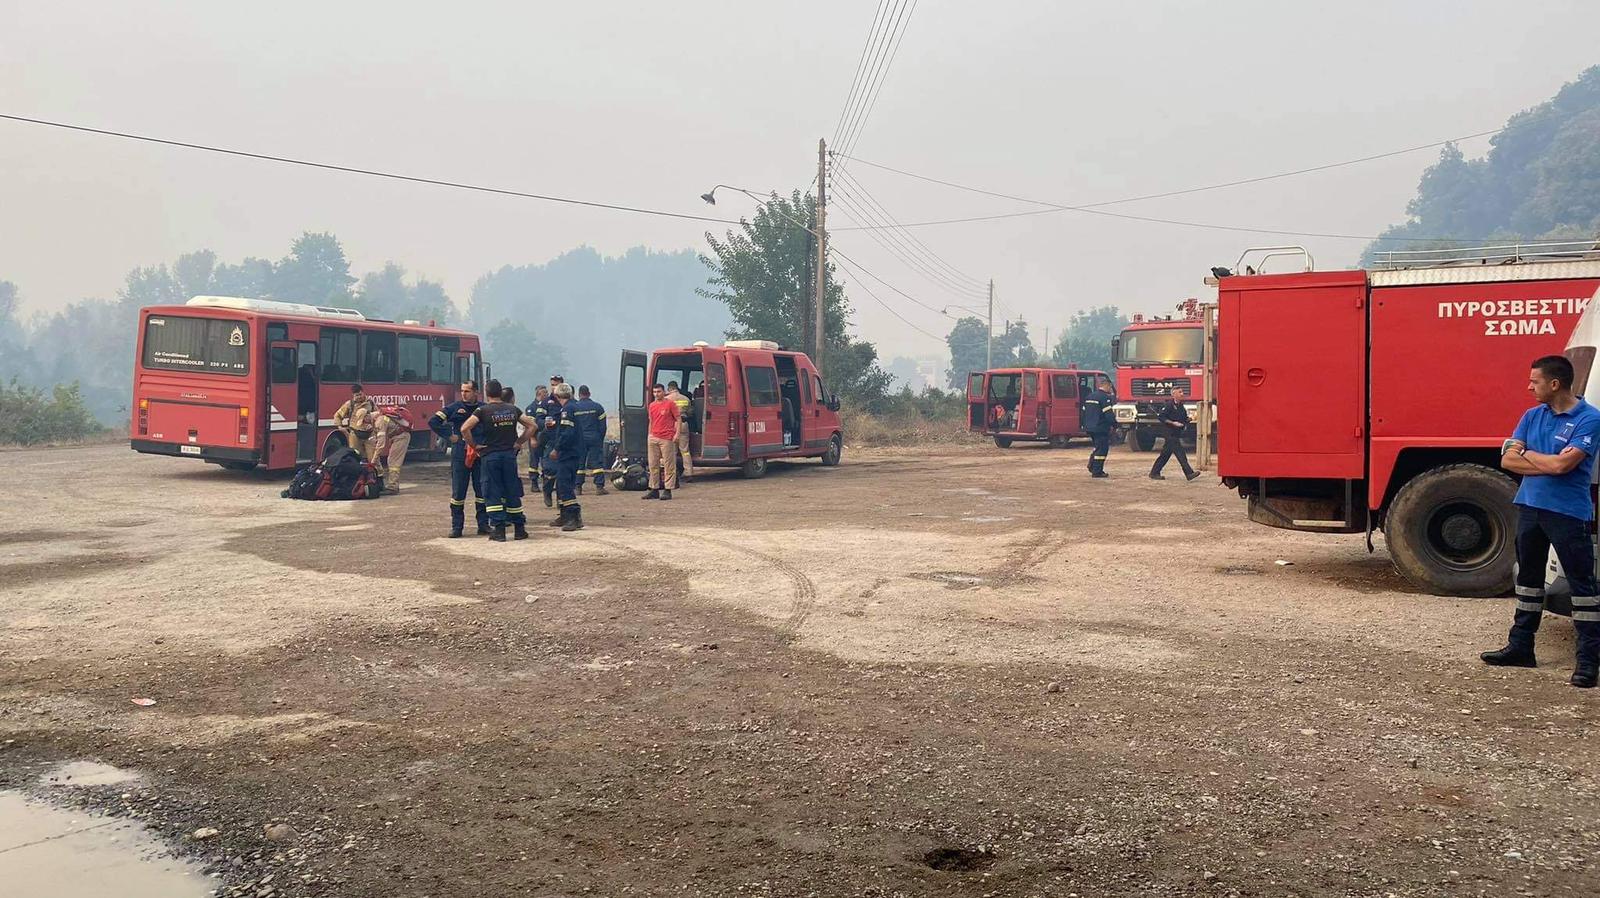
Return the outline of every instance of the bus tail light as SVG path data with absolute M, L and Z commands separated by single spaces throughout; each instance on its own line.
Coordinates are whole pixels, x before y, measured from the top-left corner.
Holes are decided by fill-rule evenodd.
M 238 442 L 242 445 L 248 445 L 250 441 L 249 432 L 249 412 L 247 408 L 239 407 L 239 421 Z
M 139 435 L 147 435 L 149 430 L 148 421 L 148 413 L 149 399 L 140 399 L 138 403 L 137 427 Z

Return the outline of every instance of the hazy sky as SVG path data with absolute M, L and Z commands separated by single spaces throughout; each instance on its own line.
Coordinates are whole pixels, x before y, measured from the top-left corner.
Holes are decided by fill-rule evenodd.
M 833 134 L 876 2 L 432 3 L 0 2 L 0 112 L 536 192 L 730 217 L 751 211 L 752 202 L 728 193 L 713 211 L 697 195 L 719 181 L 759 190 L 806 187 L 815 173 L 816 139 Z M 1547 0 L 1515 13 L 1504 2 L 968 2 L 921 0 L 855 154 L 860 158 L 975 186 L 1059 202 L 1093 202 L 1332 162 L 1494 128 L 1599 61 L 1600 3 Z M 225 259 L 280 255 L 302 229 L 334 231 L 360 274 L 392 259 L 443 282 L 460 306 L 478 275 L 504 264 L 541 262 L 582 243 L 612 254 L 633 246 L 702 249 L 705 225 L 325 173 L 0 121 L 0 278 L 18 283 L 29 311 L 114 293 L 127 269 L 208 247 Z M 1200 277 L 1270 237 L 1062 214 L 918 229 L 919 237 L 964 274 L 996 281 L 1002 309 L 1056 335 L 1073 310 L 1108 302 L 1151 313 L 1204 290 Z M 1373 235 L 1398 218 L 1433 150 L 1292 180 L 1115 207 L 1120 212 L 1244 226 Z M 851 164 L 850 172 L 902 222 L 997 213 L 1028 208 Z M 859 232 L 836 232 L 836 245 L 894 285 L 933 306 L 976 301 L 944 292 Z M 886 354 L 943 355 L 943 344 L 912 331 L 851 285 L 859 330 Z M 952 323 L 872 283 L 873 290 L 919 327 L 942 336 Z M 1283 239 L 1310 244 L 1322 268 L 1351 264 L 1361 240 Z M 1487 149 L 1483 138 L 1463 145 L 1470 156 Z M 837 206 L 829 224 L 851 224 Z

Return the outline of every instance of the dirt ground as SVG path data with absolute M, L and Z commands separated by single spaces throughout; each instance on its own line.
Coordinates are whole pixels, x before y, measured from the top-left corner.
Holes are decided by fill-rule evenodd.
M 535 500 L 534 538 L 518 544 L 447 538 L 447 470 L 415 464 L 406 492 L 367 503 L 305 503 L 278 498 L 285 481 L 104 447 L 0 454 L 0 786 L 23 786 L 45 765 L 90 758 L 145 773 L 139 788 L 81 789 L 80 802 L 140 818 L 213 866 L 221 893 L 275 896 L 731 895 L 830 896 L 1440 895 L 1591 894 L 1600 878 L 1600 695 L 1568 688 L 1573 642 L 1566 621 L 1547 617 L 1538 671 L 1484 669 L 1475 653 L 1503 642 L 1511 602 L 1418 595 L 1358 538 L 1282 533 L 1247 523 L 1240 501 L 1214 481 L 1146 480 L 1147 456 L 1114 451 L 1106 482 L 1085 477 L 1086 449 L 971 447 L 848 453 L 841 468 L 781 464 L 759 482 L 715 472 L 660 504 L 631 493 L 584 497 L 587 530 L 559 535 Z

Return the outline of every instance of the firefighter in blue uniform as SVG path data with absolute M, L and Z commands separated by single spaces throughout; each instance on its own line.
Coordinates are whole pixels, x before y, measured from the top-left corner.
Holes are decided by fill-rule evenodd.
M 1547 557 L 1553 547 L 1571 588 L 1572 621 L 1576 632 L 1576 662 L 1569 683 L 1576 688 L 1595 688 L 1600 677 L 1600 587 L 1595 578 L 1594 545 L 1589 531 L 1596 512 L 1590 491 L 1595 453 L 1600 447 L 1600 411 L 1573 392 L 1574 366 L 1565 356 L 1545 356 L 1532 362 L 1528 389 L 1539 404 L 1526 412 L 1503 449 L 1501 467 L 1523 477 L 1513 502 L 1517 509 L 1515 611 L 1506 647 L 1480 654 L 1486 665 L 1536 668 L 1535 638 L 1544 610 Z
M 516 540 L 528 539 L 522 505 L 523 489 L 517 466 L 517 451 L 531 435 L 534 422 L 513 403 L 508 401 L 498 380 L 490 380 L 486 385 L 488 401 L 479 407 L 462 425 L 462 435 L 468 439 L 481 432 L 482 453 L 477 465 L 482 469 L 491 528 L 489 540 L 505 542 L 507 524 L 514 526 Z
M 1087 468 L 1095 479 L 1108 477 L 1104 469 L 1109 450 L 1110 440 L 1114 422 L 1113 406 L 1116 400 L 1107 377 L 1101 375 L 1096 378 L 1095 390 L 1083 400 L 1081 410 L 1081 427 L 1092 437 L 1093 445 Z
M 536 421 L 536 431 L 533 439 L 528 445 L 527 469 L 531 493 L 541 493 L 541 478 L 540 474 L 543 445 L 543 423 L 546 412 L 545 407 L 549 391 L 545 385 L 537 385 L 534 400 L 526 407 L 525 413 Z
M 555 429 L 558 425 L 562 407 L 555 394 L 558 387 L 564 385 L 564 378 L 560 375 L 551 375 L 548 393 L 541 406 L 542 415 L 534 415 L 540 426 L 540 434 L 539 451 L 542 494 L 546 507 L 553 507 L 556 488 L 557 464 L 549 457 L 554 445 Z
M 451 471 L 451 493 L 450 506 L 452 539 L 461 537 L 464 525 L 464 507 L 467 488 L 470 482 L 475 502 L 477 531 L 480 535 L 490 533 L 480 467 L 469 468 L 466 463 L 467 442 L 461 436 L 461 425 L 477 411 L 481 404 L 477 397 L 477 382 L 469 381 L 460 385 L 460 399 L 444 407 L 429 420 L 430 429 L 447 444 Z
M 573 402 L 572 387 L 561 382 L 552 391 L 558 405 L 555 426 L 550 429 L 548 460 L 554 469 L 554 478 L 560 514 L 549 524 L 568 532 L 579 530 L 584 526 L 575 490 L 579 467 L 584 457 L 583 436 L 572 414 Z
M 604 444 L 606 428 L 606 419 L 604 407 L 591 398 L 590 388 L 585 384 L 578 387 L 578 398 L 567 406 L 567 414 L 575 421 L 583 443 L 583 455 L 577 471 L 576 493 L 582 496 L 585 477 L 593 477 L 597 495 L 606 495 L 604 456 Z

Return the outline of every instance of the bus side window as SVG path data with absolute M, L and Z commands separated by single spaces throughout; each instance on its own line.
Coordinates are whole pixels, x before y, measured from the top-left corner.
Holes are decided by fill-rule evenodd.
M 322 381 L 336 383 L 351 383 L 357 380 L 358 360 L 358 336 L 356 330 L 324 327 L 320 335 L 321 348 L 320 355 Z
M 271 383 L 276 384 L 295 384 L 298 378 L 295 347 L 287 346 L 285 347 L 272 347 L 271 352 Z

